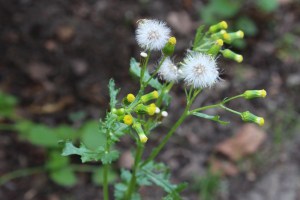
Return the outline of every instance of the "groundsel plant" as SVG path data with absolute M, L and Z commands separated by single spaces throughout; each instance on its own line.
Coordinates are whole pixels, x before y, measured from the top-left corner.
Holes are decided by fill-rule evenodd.
M 133 150 L 134 163 L 131 170 L 121 169 L 120 182 L 114 185 L 114 199 L 121 200 L 141 199 L 138 188 L 154 185 L 162 188 L 166 193 L 165 199 L 181 199 L 180 192 L 186 187 L 186 183 L 176 184 L 170 183 L 168 167 L 162 163 L 155 162 L 155 160 L 177 129 L 187 117 L 194 116 L 214 121 L 224 125 L 230 123 L 220 120 L 220 116 L 214 116 L 203 113 L 203 111 L 214 108 L 219 108 L 231 112 L 245 122 L 257 123 L 261 127 L 264 123 L 264 119 L 255 115 L 248 111 L 240 112 L 228 107 L 227 103 L 242 97 L 247 100 L 266 97 L 266 90 L 248 90 L 241 94 L 223 100 L 215 104 L 195 108 L 191 108 L 195 100 L 204 89 L 211 88 L 219 82 L 219 69 L 216 57 L 220 55 L 241 63 L 244 57 L 226 48 L 224 44 L 230 44 L 237 39 L 242 39 L 244 35 L 242 31 L 232 32 L 227 32 L 227 23 L 223 21 L 217 24 L 210 26 L 206 32 L 204 26 L 198 27 L 191 49 L 187 50 L 185 58 L 181 62 L 175 63 L 172 57 L 176 43 L 176 38 L 170 35 L 171 31 L 163 21 L 144 19 L 137 22 L 136 36 L 137 42 L 142 49 L 138 63 L 133 57 L 130 62 L 130 72 L 139 79 L 139 92 L 127 94 L 121 101 L 116 100 L 120 89 L 116 89 L 114 81 L 111 79 L 108 86 L 110 95 L 110 108 L 105 118 L 99 120 L 99 132 L 105 136 L 107 144 L 91 150 L 82 142 L 78 148 L 69 141 L 64 141 L 63 156 L 80 155 L 82 162 L 101 162 L 103 169 L 103 200 L 109 200 L 108 172 L 113 162 L 117 160 L 120 154 L 116 147 L 116 145 L 124 135 L 129 135 L 136 144 Z M 168 132 L 161 134 L 161 140 L 155 148 L 150 149 L 151 153 L 147 157 L 143 154 L 148 142 L 151 141 L 151 135 L 168 115 L 167 109 L 171 99 L 169 93 L 174 84 L 181 84 L 184 89 L 186 97 L 186 104 L 184 110 Z M 153 50 L 161 52 L 161 56 L 153 73 L 149 73 L 148 66 Z

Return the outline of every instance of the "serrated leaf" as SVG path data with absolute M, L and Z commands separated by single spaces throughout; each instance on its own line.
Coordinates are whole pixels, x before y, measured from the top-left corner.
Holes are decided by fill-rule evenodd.
M 72 186 L 76 184 L 77 180 L 76 176 L 74 172 L 71 168 L 66 167 L 58 170 L 52 171 L 50 174 L 50 178 L 56 183 L 63 186 Z
M 123 169 L 121 169 L 121 178 L 124 182 L 129 183 L 130 180 L 132 175 L 130 171 Z
M 141 69 L 137 61 L 133 58 L 131 58 L 130 63 L 130 70 L 129 70 L 132 75 L 134 75 L 134 76 L 139 78 L 141 73 Z M 162 86 L 162 84 L 155 78 L 154 78 L 150 80 L 149 85 L 158 90 L 161 90 Z M 146 70 L 143 78 L 143 82 L 145 82 L 151 77 L 148 71 Z
M 193 114 L 192 112 L 192 115 L 203 118 L 215 121 L 223 125 L 226 125 L 230 123 L 225 121 L 220 120 L 220 116 L 216 115 L 215 116 L 202 113 L 198 112 L 194 112 Z
M 117 103 L 117 94 L 119 93 L 120 89 L 116 89 L 115 87 L 115 83 L 113 79 L 110 79 L 108 87 L 109 87 L 110 102 L 110 106 L 111 110 L 113 107 L 114 109 Z
M 111 152 L 106 152 L 104 148 L 102 147 L 101 146 L 96 149 L 92 150 L 88 149 L 84 144 L 81 144 L 79 148 L 74 146 L 70 141 L 66 141 L 68 142 L 65 142 L 62 154 L 64 156 L 74 155 L 78 155 L 81 156 L 81 160 L 83 163 L 91 161 L 100 161 L 100 159 L 103 164 L 109 164 L 113 161 L 117 159 L 119 156 L 119 155 L 118 151 L 114 150 L 110 151 Z
M 205 27 L 206 26 L 202 25 L 198 27 L 196 33 L 193 45 L 193 50 L 194 50 L 198 47 L 199 47 L 201 43 L 204 36 L 204 35 L 203 31 Z
M 181 198 L 179 192 L 181 192 L 186 186 L 186 184 L 180 184 L 178 185 L 170 183 L 169 178 L 170 176 L 168 168 L 164 165 L 160 163 L 156 164 L 155 165 L 152 161 L 146 165 L 142 167 L 138 174 L 138 176 L 146 178 L 158 186 L 162 188 L 166 192 L 174 199 L 176 200 L 180 200 Z
M 83 163 L 90 161 L 100 161 L 103 156 L 105 152 L 103 147 L 99 147 L 99 149 L 95 150 L 91 150 L 87 148 L 86 147 L 84 144 L 81 144 L 79 148 L 75 147 L 70 141 L 66 141 L 68 142 L 65 142 L 62 154 L 64 156 L 74 155 L 78 155 L 81 156 L 81 159 Z
M 117 183 L 119 184 L 115 184 L 114 191 L 114 196 L 116 200 L 123 200 L 126 192 L 127 190 L 127 185 L 123 183 Z
M 101 168 L 96 170 L 95 170 L 92 175 L 93 184 L 94 183 L 98 185 L 103 185 L 103 169 Z M 114 171 L 110 170 L 108 172 L 108 183 L 111 184 L 117 179 L 117 175 Z

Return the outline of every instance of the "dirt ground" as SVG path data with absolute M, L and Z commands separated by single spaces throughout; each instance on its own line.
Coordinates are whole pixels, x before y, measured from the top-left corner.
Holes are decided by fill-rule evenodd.
M 134 32 L 137 20 L 141 18 L 155 18 L 167 21 L 178 41 L 176 49 L 179 59 L 184 55 L 185 49 L 190 47 L 191 41 L 196 28 L 202 22 L 199 16 L 199 9 L 207 2 L 186 0 L 155 1 L 88 0 L 84 1 L 76 0 L 0 0 L 0 90 L 17 96 L 20 101 L 18 111 L 23 117 L 52 126 L 62 123 L 70 123 L 68 117 L 72 112 L 85 111 L 85 119 L 96 119 L 103 115 L 108 105 L 107 83 L 111 76 L 115 79 L 117 86 L 122 87 L 121 95 L 138 89 L 128 72 L 130 58 L 139 55 L 140 50 L 135 41 Z M 300 200 L 300 158 L 298 154 L 300 149 L 299 122 L 300 59 L 300 2 L 290 0 L 279 0 L 279 7 L 274 13 L 266 14 L 251 8 L 245 10 L 258 26 L 257 36 L 246 37 L 247 47 L 238 51 L 244 55 L 244 61 L 241 65 L 219 58 L 223 81 L 217 87 L 205 91 L 203 96 L 197 100 L 196 105 L 213 103 L 219 100 L 242 92 L 247 89 L 267 89 L 268 96 L 265 100 L 245 101 L 236 101 L 229 105 L 234 108 L 250 110 L 266 118 L 266 124 L 262 129 L 266 135 L 266 139 L 255 154 L 240 161 L 235 168 L 238 172 L 233 176 L 224 176 L 216 199 L 225 200 Z M 199 199 L 200 190 L 196 182 L 207 173 L 211 157 L 216 154 L 216 145 L 234 135 L 244 125 L 237 117 L 219 110 L 213 110 L 211 114 L 218 113 L 226 120 L 231 121 L 231 126 L 223 126 L 195 118 L 191 118 L 178 129 L 176 136 L 172 139 L 158 159 L 167 163 L 171 167 L 173 182 L 188 181 L 191 186 L 183 192 L 184 199 Z M 101 199 L 101 189 L 93 185 L 85 173 L 81 173 L 79 183 L 74 187 L 66 188 L 60 187 L 51 182 L 45 174 L 39 174 L 14 180 L 7 183 L 0 187 L 0 200 L 25 200 Z M 0 175 L 17 169 L 41 165 L 44 161 L 45 153 L 42 149 L 20 140 L 16 132 L 0 131 Z M 169 126 L 177 119 L 184 101 L 184 93 L 181 86 L 177 85 L 172 93 L 173 99 L 169 113 L 170 117 L 165 121 L 165 126 Z M 61 108 L 51 113 L 43 113 L 34 108 L 53 102 L 63 102 Z M 142 187 L 143 199 L 156 199 L 161 195 L 161 191 L 154 188 L 150 192 Z M 160 138 L 155 138 L 151 141 L 150 146 L 156 145 Z M 125 149 L 130 150 L 130 144 L 124 144 L 121 148 Z M 279 143 L 275 141 L 278 137 L 282 138 Z

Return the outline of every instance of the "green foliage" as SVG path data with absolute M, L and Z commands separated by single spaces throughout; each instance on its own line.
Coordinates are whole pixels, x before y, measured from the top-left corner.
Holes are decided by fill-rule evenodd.
M 100 168 L 98 169 L 93 172 L 92 179 L 93 183 L 97 185 L 103 185 L 103 177 L 104 175 L 103 170 L 104 169 Z M 109 170 L 108 173 L 108 183 L 111 184 L 115 182 L 116 180 L 118 175 L 112 170 Z
M 91 150 L 89 149 L 82 143 L 79 148 L 75 147 L 71 142 L 67 141 L 66 141 L 64 145 L 64 147 L 62 155 L 65 156 L 73 155 L 77 155 L 81 156 L 81 159 L 83 163 L 91 161 L 100 161 L 100 159 L 103 164 L 107 164 L 110 163 L 114 160 L 115 160 L 119 157 L 119 153 L 116 151 L 112 151 L 108 152 L 101 146 L 98 147 L 98 149 Z
M 220 116 L 216 115 L 214 116 L 198 112 L 194 112 L 193 114 L 192 112 L 192 115 L 203 118 L 218 122 L 219 123 L 223 125 L 226 125 L 230 123 L 225 121 L 220 120 Z
M 135 77 L 139 78 L 141 73 L 141 69 L 138 62 L 133 58 L 131 58 L 130 63 L 130 68 L 129 70 L 131 74 Z M 158 90 L 161 90 L 162 86 L 162 84 L 155 78 L 154 78 L 150 80 L 149 85 L 154 88 Z M 148 71 L 146 70 L 143 78 L 143 82 L 145 82 L 151 77 Z
M 52 171 L 50 171 L 50 178 L 56 183 L 63 186 L 72 186 L 76 184 L 77 180 L 76 176 L 73 170 L 67 167 L 63 168 L 62 168 Z
M 240 3 L 244 1 L 226 0 L 210 0 L 208 4 L 205 6 L 201 8 L 200 13 L 201 17 L 206 23 L 211 24 L 216 23 L 221 20 L 227 19 L 232 17 L 238 13 L 242 5 L 243 4 Z
M 195 37 L 193 45 L 193 50 L 194 50 L 200 46 L 202 42 L 202 40 L 204 36 L 204 30 L 205 26 L 203 25 L 201 26 L 200 26 L 197 28 Z
M 111 110 L 113 107 L 114 109 L 117 103 L 117 94 L 119 93 L 120 89 L 116 89 L 115 87 L 115 83 L 113 79 L 110 79 L 108 87 L 109 87 L 110 102 L 110 106 Z
M 179 193 L 184 189 L 185 189 L 187 184 L 183 183 L 176 185 L 177 184 L 173 184 L 169 181 L 170 175 L 169 169 L 164 165 L 165 164 L 159 163 L 149 162 L 149 163 L 143 166 L 137 175 L 137 182 L 143 185 L 150 185 L 151 183 L 156 185 L 162 188 L 168 194 L 167 197 L 176 200 L 180 200 L 181 198 Z
M 0 92 L 0 118 L 9 118 L 13 116 L 15 111 L 15 106 L 16 106 L 18 101 L 17 98 L 11 95 L 4 93 L 1 90 Z
M 255 2 L 258 8 L 267 13 L 270 12 L 271 12 L 277 9 L 278 7 L 278 0 L 256 0 Z
M 221 179 L 220 175 L 214 173 L 209 170 L 205 176 L 201 178 L 198 185 L 200 190 L 200 195 L 202 200 L 215 200 L 216 195 L 219 190 L 220 186 L 220 179 Z

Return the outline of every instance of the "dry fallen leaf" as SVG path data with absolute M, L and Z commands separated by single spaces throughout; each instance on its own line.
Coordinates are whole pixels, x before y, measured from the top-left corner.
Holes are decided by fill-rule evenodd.
M 233 161 L 237 161 L 246 156 L 255 153 L 266 138 L 266 133 L 261 129 L 255 125 L 251 124 L 247 124 L 243 126 L 237 131 L 237 134 L 221 143 L 217 145 L 216 150 L 218 152 L 226 156 Z
M 220 159 L 215 157 L 211 157 L 209 162 L 211 167 L 212 172 L 216 174 L 231 176 L 235 176 L 236 175 L 240 172 L 239 171 L 235 164 L 228 160 Z

